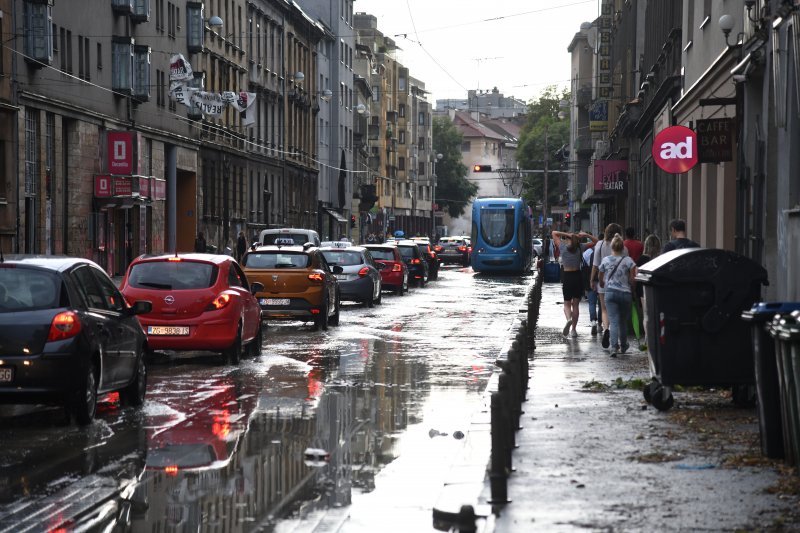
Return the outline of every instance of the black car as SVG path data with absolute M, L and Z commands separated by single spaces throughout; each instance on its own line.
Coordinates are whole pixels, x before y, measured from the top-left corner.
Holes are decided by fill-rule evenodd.
M 136 315 L 149 312 L 153 305 L 148 301 L 139 301 L 129 306 L 109 276 L 95 263 L 86 259 L 66 257 L 13 255 L 0 258 L 0 403 L 36 403 L 65 405 L 81 426 L 90 423 L 95 415 L 98 395 L 119 390 L 121 401 L 137 407 L 144 402 L 146 386 L 145 354 L 147 349 L 147 340 Z
M 423 257 L 428 264 L 428 280 L 437 280 L 439 270 L 440 260 L 429 240 L 425 239 L 414 239 L 421 252 Z
M 396 242 L 399 252 L 407 266 L 409 271 L 409 280 L 415 282 L 419 287 L 423 287 L 428 280 L 429 274 L 429 265 L 415 241 L 411 240 L 401 240 Z

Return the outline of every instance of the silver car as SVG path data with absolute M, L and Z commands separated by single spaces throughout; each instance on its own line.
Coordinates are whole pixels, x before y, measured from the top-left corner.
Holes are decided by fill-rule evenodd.
M 366 248 L 358 246 L 331 246 L 320 248 L 326 261 L 332 266 L 341 266 L 344 272 L 336 274 L 340 290 L 340 297 L 342 301 L 353 301 L 363 303 L 368 307 L 381 303 L 382 291 L 380 270 L 386 266 L 376 262 Z
M 533 238 L 532 241 L 534 256 L 539 257 L 542 255 L 542 249 L 543 243 L 542 239 L 538 238 Z

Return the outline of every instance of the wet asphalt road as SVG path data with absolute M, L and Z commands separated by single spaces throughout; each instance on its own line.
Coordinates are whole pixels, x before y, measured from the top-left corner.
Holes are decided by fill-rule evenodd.
M 148 397 L 142 410 L 122 409 L 111 398 L 101 406 L 97 421 L 85 429 L 65 425 L 60 409 L 0 410 L 0 532 L 87 526 L 92 530 L 126 531 L 207 530 L 234 531 L 327 531 L 347 522 L 346 531 L 431 531 L 431 510 L 471 415 L 477 409 L 496 356 L 518 311 L 530 277 L 482 277 L 460 267 L 444 267 L 436 280 L 401 297 L 385 293 L 382 305 L 369 308 L 346 303 L 339 327 L 317 332 L 300 323 L 270 322 L 262 356 L 243 360 L 239 367 L 220 365 L 215 357 L 196 354 L 163 357 L 149 366 Z

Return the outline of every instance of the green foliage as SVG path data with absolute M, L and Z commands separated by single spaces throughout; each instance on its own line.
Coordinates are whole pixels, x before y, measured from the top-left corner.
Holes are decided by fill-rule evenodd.
M 554 153 L 569 141 L 569 119 L 559 120 L 558 115 L 560 111 L 568 112 L 568 108 L 562 109 L 559 103 L 563 100 L 570 101 L 570 92 L 563 88 L 560 94 L 555 86 L 549 86 L 542 94 L 538 100 L 529 103 L 527 120 L 521 131 L 517 154 L 517 159 L 521 168 L 532 170 L 544 170 L 547 159 L 549 170 L 559 170 L 560 164 L 554 157 Z M 542 203 L 544 173 L 534 173 L 525 175 L 525 185 L 523 191 L 523 197 L 526 202 L 534 205 Z M 548 204 L 552 206 L 557 202 L 559 192 L 557 188 L 560 173 L 551 171 L 548 175 Z
M 478 186 L 466 179 L 468 171 L 462 160 L 461 149 L 463 137 L 448 117 L 436 116 L 433 120 L 432 129 L 433 143 L 432 147 L 435 154 L 442 154 L 442 158 L 438 160 L 436 166 L 437 184 L 435 201 L 454 218 L 463 215 L 468 204 L 478 191 Z

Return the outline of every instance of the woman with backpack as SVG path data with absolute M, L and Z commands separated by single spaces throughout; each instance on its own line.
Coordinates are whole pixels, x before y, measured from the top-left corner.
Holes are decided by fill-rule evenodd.
M 562 288 L 564 312 L 567 321 L 562 333 L 565 337 L 571 334 L 572 338 L 577 336 L 576 328 L 579 317 L 580 302 L 584 294 L 583 282 L 581 270 L 583 259 L 582 254 L 590 244 L 580 242 L 585 238 L 589 238 L 593 244 L 597 242 L 596 238 L 584 232 L 576 233 L 568 233 L 553 230 L 551 234 L 555 248 L 559 251 L 562 273 Z
M 599 269 L 599 284 L 605 291 L 605 306 L 608 314 L 610 334 L 611 356 L 616 357 L 617 353 L 626 353 L 629 347 L 627 339 L 627 325 L 630 321 L 633 289 L 635 287 L 636 265 L 631 258 L 622 254 L 625 249 L 622 237 L 617 233 L 611 241 L 611 254 L 603 259 Z

